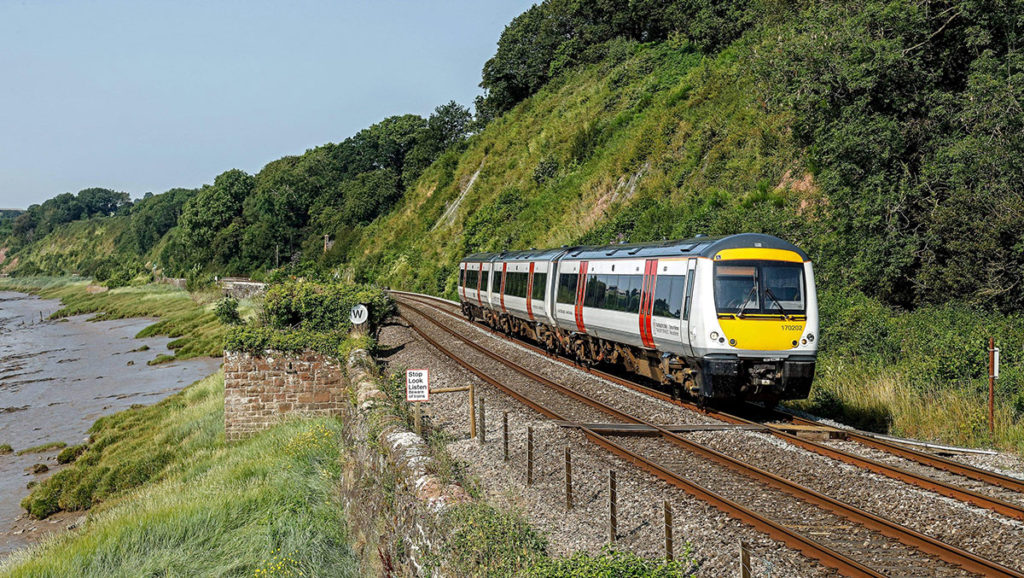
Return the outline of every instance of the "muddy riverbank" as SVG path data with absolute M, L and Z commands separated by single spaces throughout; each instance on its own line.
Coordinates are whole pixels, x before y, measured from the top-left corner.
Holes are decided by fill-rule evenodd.
M 60 301 L 43 299 L 19 293 L 0 291 L 0 444 L 9 444 L 15 452 L 50 442 L 81 443 L 94 420 L 137 404 L 151 404 L 217 370 L 220 359 L 200 358 L 148 367 L 147 362 L 168 351 L 166 337 L 134 338 L 136 334 L 154 320 L 141 318 L 90 323 L 87 316 L 78 316 L 56 321 L 49 321 L 48 316 L 60 308 Z M 62 520 L 58 523 L 26 521 L 19 501 L 27 494 L 26 483 L 43 479 L 57 470 L 55 450 L 38 453 L 0 455 L 0 556 L 37 539 L 42 534 L 74 523 Z M 30 471 L 37 463 L 47 466 L 47 473 L 34 474 Z

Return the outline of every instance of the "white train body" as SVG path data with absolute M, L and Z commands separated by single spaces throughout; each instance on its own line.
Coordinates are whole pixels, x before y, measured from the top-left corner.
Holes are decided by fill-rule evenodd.
M 818 309 L 812 264 L 802 250 L 776 237 L 759 234 L 742 234 L 716 238 L 701 237 L 689 240 L 647 244 L 582 247 L 470 255 L 460 263 L 459 294 L 463 312 L 509 334 L 530 339 L 584 362 L 612 364 L 659 381 L 675 390 L 704 398 L 777 400 L 807 397 L 813 377 L 818 341 Z

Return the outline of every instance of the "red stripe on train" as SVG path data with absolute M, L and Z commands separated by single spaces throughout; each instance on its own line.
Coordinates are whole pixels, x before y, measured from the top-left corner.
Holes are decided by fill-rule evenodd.
M 654 301 L 656 293 L 658 259 L 648 260 L 650 280 L 648 284 L 648 296 L 646 306 L 642 320 L 644 327 L 643 335 L 647 336 L 644 342 L 645 346 L 652 349 L 656 347 L 653 336 L 652 319 L 652 313 Z
M 578 332 L 585 333 L 586 331 L 583 318 L 583 297 L 585 292 L 587 265 L 588 261 L 581 261 L 579 267 L 575 311 L 575 318 Z
M 482 297 L 481 299 L 482 289 L 481 284 L 482 278 L 483 266 L 481 263 L 481 267 L 478 271 L 477 290 L 478 305 L 482 307 Z
M 505 285 L 506 279 L 508 262 L 503 263 L 502 275 L 500 287 L 500 306 L 503 313 L 507 312 L 505 306 L 504 300 L 505 292 Z

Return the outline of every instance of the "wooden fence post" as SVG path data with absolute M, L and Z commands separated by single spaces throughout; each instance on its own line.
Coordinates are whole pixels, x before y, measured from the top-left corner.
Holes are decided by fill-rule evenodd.
M 485 398 L 481 397 L 479 401 L 480 412 L 479 419 L 479 442 L 481 445 L 486 443 L 486 432 L 485 409 Z
M 572 475 L 571 450 L 567 445 L 564 450 L 565 468 L 565 480 L 566 506 L 567 510 L 571 510 L 573 508 Z
M 750 554 L 746 543 L 741 540 L 739 542 L 740 565 L 739 578 L 751 578 Z
M 668 500 L 664 500 L 663 506 L 664 510 L 665 538 L 665 543 L 666 559 L 670 561 L 674 560 L 673 535 L 673 514 L 671 506 Z
M 509 443 L 508 420 L 508 413 L 506 410 L 503 414 L 503 453 L 504 461 L 508 462 L 509 458 Z
M 608 481 L 609 489 L 609 542 L 615 543 L 617 535 L 617 495 L 616 472 L 613 470 L 609 470 L 609 477 Z
M 533 482 L 533 431 L 532 426 L 528 426 L 527 431 L 527 485 L 530 486 Z

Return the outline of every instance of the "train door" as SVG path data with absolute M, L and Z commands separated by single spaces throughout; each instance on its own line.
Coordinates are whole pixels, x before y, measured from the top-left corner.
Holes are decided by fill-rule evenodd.
M 697 258 L 690 258 L 687 265 L 686 286 L 682 310 L 682 319 L 681 323 L 685 333 L 683 340 L 684 351 L 691 357 L 694 355 L 693 349 L 693 345 L 696 339 L 696 335 L 691 325 L 693 293 L 694 291 Z
M 654 302 L 655 287 L 657 280 L 657 259 L 646 259 L 640 299 L 639 314 L 639 331 L 644 348 L 653 349 L 656 347 L 653 337 L 652 322 L 652 310 Z
M 527 313 L 531 322 L 535 320 L 533 312 L 532 303 L 533 299 L 535 264 L 536 263 L 530 260 L 527 280 L 526 305 Z

